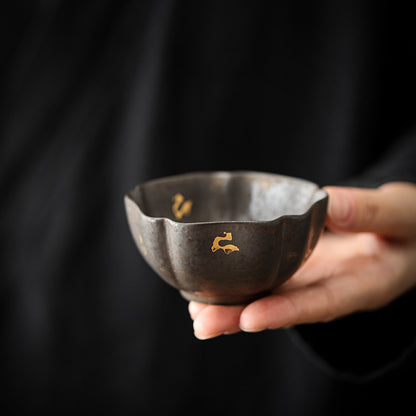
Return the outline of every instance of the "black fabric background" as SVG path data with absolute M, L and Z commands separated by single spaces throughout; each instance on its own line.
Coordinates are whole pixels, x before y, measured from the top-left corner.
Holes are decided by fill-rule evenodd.
M 414 31 L 412 13 L 392 2 L 289 2 L 281 3 L 222 1 L 12 1 L 0 14 L 0 309 L 1 405 L 4 414 L 88 414 L 95 410 L 108 414 L 182 414 L 188 410 L 209 414 L 337 415 L 391 410 L 398 414 L 413 405 L 415 354 L 402 355 L 415 339 L 414 292 L 379 313 L 358 315 L 334 323 L 301 327 L 294 340 L 286 331 L 231 335 L 204 342 L 194 339 L 186 303 L 177 292 L 159 280 L 140 257 L 128 231 L 122 195 L 140 182 L 157 177 L 197 170 L 258 170 L 302 177 L 322 185 L 350 183 L 370 187 L 391 180 L 416 180 Z M 378 372 L 401 355 L 393 369 Z

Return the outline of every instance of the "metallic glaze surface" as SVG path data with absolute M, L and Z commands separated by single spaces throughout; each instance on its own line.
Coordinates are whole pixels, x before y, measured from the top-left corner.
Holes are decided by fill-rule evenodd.
M 290 278 L 309 256 L 316 245 L 324 226 L 328 200 L 327 193 L 312 183 L 304 180 L 274 174 L 254 172 L 203 172 L 186 174 L 153 180 L 139 185 L 125 196 L 126 213 L 131 232 L 138 248 L 145 260 L 162 279 L 179 290 L 186 299 L 215 304 L 236 304 L 247 303 L 268 293 Z

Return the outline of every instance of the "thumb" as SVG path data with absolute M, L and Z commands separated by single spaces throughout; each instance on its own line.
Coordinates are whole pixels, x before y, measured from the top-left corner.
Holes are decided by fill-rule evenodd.
M 376 189 L 351 188 L 343 187 L 325 187 L 329 195 L 329 205 L 326 225 L 330 228 L 338 231 L 361 232 L 374 232 L 390 238 L 407 239 L 416 238 L 416 185 L 408 183 L 398 182 L 384 185 Z

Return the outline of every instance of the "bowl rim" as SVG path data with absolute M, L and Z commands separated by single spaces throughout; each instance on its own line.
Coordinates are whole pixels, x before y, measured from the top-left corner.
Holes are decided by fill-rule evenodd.
M 128 199 L 135 205 L 142 216 L 150 221 L 165 221 L 173 225 L 182 227 L 187 226 L 206 226 L 230 224 L 236 225 L 243 224 L 263 225 L 272 224 L 288 219 L 302 219 L 308 216 L 314 209 L 316 205 L 321 204 L 328 201 L 329 197 L 328 193 L 322 188 L 312 181 L 297 177 L 279 174 L 271 172 L 266 172 L 247 170 L 242 170 L 226 171 L 220 170 L 218 171 L 199 171 L 177 174 L 148 180 L 140 183 L 124 195 L 125 203 Z M 188 222 L 184 221 L 180 222 L 164 216 L 153 216 L 145 214 L 138 203 L 134 200 L 131 194 L 145 185 L 150 185 L 162 182 L 171 182 L 181 179 L 197 176 L 216 176 L 225 175 L 231 177 L 237 175 L 251 175 L 276 176 L 284 179 L 293 180 L 297 182 L 303 182 L 315 186 L 314 196 L 317 193 L 321 194 L 315 202 L 309 204 L 305 212 L 298 214 L 289 214 L 281 215 L 270 220 L 228 220 Z

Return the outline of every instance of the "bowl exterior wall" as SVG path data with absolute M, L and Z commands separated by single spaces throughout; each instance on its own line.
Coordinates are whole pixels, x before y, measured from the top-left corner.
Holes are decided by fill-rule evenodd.
M 232 304 L 249 302 L 269 292 L 290 278 L 311 253 L 318 240 L 324 225 L 327 205 L 327 198 L 317 201 L 303 216 L 287 216 L 268 222 L 188 223 L 180 223 L 160 218 L 151 218 L 142 213 L 135 202 L 126 196 L 125 201 L 128 221 L 134 239 L 139 250 L 147 262 L 159 276 L 169 284 L 180 290 L 184 297 L 208 303 Z

